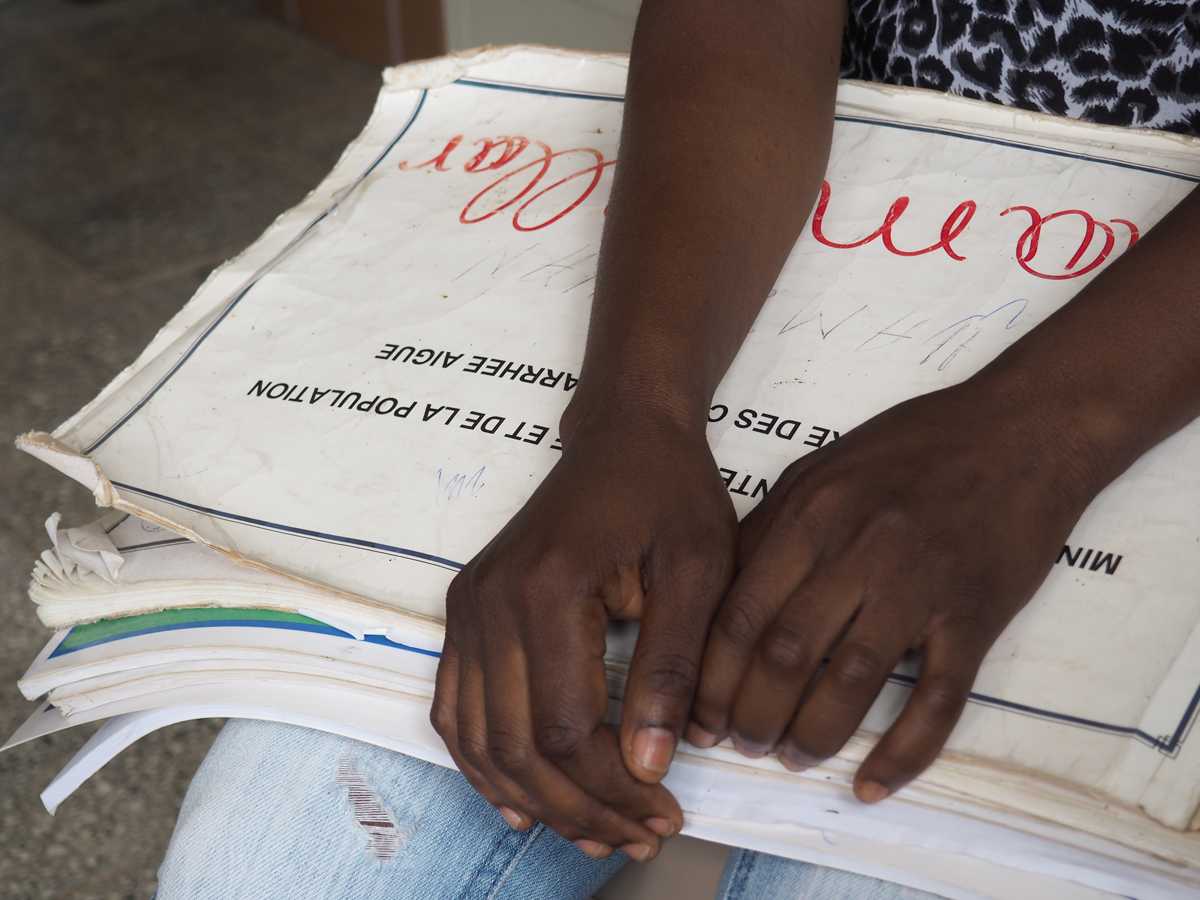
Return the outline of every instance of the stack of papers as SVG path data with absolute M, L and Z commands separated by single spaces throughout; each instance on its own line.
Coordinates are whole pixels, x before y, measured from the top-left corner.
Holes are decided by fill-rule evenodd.
M 371 121 L 322 184 L 240 256 L 216 271 L 128 369 L 54 434 L 29 433 L 19 446 L 88 486 L 111 515 L 79 528 L 49 520 L 50 547 L 36 563 L 30 593 L 44 622 L 57 631 L 20 684 L 29 698 L 46 698 L 10 744 L 84 721 L 109 721 L 43 795 L 52 808 L 104 761 L 150 729 L 195 716 L 249 716 L 306 724 L 451 765 L 427 720 L 449 580 L 519 508 L 560 453 L 555 426 L 579 371 L 606 198 L 616 157 L 626 59 L 511 47 L 391 69 Z M 847 787 L 854 767 L 905 702 L 915 671 L 897 670 L 854 740 L 835 760 L 799 775 L 731 750 L 682 748 L 667 783 L 685 808 L 687 833 L 872 874 L 952 897 L 1186 897 L 1200 890 L 1200 740 L 1190 734 L 1200 701 L 1200 472 L 1200 427 L 1190 426 L 1147 455 L 1088 508 L 1042 589 L 995 645 L 944 756 L 918 781 L 879 806 L 857 804 Z M 1177 136 L 1102 128 L 919 91 L 846 82 L 840 87 L 831 164 L 818 206 L 710 410 L 710 442 L 739 513 L 760 499 L 786 464 L 900 400 L 964 379 L 1066 302 L 1200 182 L 1200 143 Z M 635 631 L 613 629 L 607 653 L 615 716 Z

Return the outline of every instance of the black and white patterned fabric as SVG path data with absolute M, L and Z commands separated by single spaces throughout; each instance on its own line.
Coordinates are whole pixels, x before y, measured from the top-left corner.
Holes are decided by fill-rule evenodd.
M 849 0 L 850 15 L 843 46 L 842 76 L 901 85 L 931 88 L 967 97 L 1105 124 L 1160 129 L 1200 135 L 1200 0 Z

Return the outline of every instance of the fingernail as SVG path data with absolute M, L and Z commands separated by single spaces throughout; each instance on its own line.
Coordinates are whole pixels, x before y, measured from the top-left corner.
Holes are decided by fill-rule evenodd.
M 525 818 L 518 812 L 506 806 L 499 806 L 497 809 L 509 826 L 516 830 L 523 830 L 526 826 Z
M 580 839 L 573 842 L 580 850 L 588 856 L 595 859 L 602 859 L 608 857 L 612 852 L 612 848 L 605 844 L 585 839 Z
M 673 823 L 665 818 L 657 817 L 652 817 L 645 820 L 643 824 L 657 835 L 664 838 L 672 836 L 675 832 L 675 827 Z
M 638 862 L 643 862 L 649 858 L 651 853 L 651 849 L 648 845 L 639 843 L 623 845 L 620 849 L 627 855 Z
M 887 797 L 891 792 L 883 785 L 873 781 L 866 781 L 856 786 L 855 791 L 856 795 L 860 801 L 870 804 L 879 802 Z
M 818 764 L 819 760 L 792 748 L 786 747 L 779 753 L 779 760 L 784 767 L 793 772 L 802 772 Z
M 719 741 L 718 736 L 702 728 L 694 723 L 689 723 L 686 732 L 685 737 L 688 743 L 698 748 L 705 749 L 715 746 Z
M 633 753 L 635 761 L 643 768 L 655 774 L 665 774 L 669 767 L 673 754 L 675 742 L 674 735 L 664 727 L 648 726 L 640 729 L 636 732 L 633 743 Z
M 765 757 L 770 748 L 766 746 L 752 742 L 747 741 L 735 734 L 732 739 L 735 749 L 744 756 L 754 759 Z

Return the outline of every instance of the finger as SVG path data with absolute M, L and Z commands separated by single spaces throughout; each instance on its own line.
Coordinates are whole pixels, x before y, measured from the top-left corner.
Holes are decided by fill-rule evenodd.
M 693 723 L 688 729 L 688 742 L 701 747 L 712 746 L 728 735 L 733 704 L 740 684 L 762 634 L 784 606 L 788 598 L 809 574 L 816 558 L 817 543 L 796 529 L 780 525 L 765 535 L 757 553 L 737 577 L 715 615 L 704 652 L 699 683 L 691 714 Z
M 535 803 L 492 764 L 489 754 L 483 672 L 475 658 L 459 656 L 458 679 L 457 717 L 455 725 L 456 738 L 452 754 L 462 773 L 477 791 L 499 810 L 509 824 L 521 830 L 529 826 L 536 818 Z M 509 815 L 508 811 L 515 813 L 515 817 Z
M 528 668 L 528 692 L 535 748 L 542 757 L 557 765 L 568 763 L 604 719 L 609 704 L 604 660 L 606 617 L 604 607 L 596 603 L 545 605 L 536 622 L 523 623 L 521 629 L 524 646 L 544 646 L 552 635 L 556 653 L 534 653 L 526 657 L 524 665 Z
M 669 837 L 681 831 L 683 821 L 682 810 L 669 791 L 660 784 L 647 784 L 636 779 L 627 771 L 623 761 L 616 731 L 611 726 L 601 725 L 564 767 L 565 773 L 591 795 L 603 799 L 623 815 L 640 822 L 661 838 Z M 641 858 L 627 846 L 622 848 L 634 858 Z
M 677 744 L 687 723 L 699 673 L 709 621 L 729 583 L 732 574 L 729 554 L 706 551 L 688 541 L 675 545 L 686 549 L 656 552 L 649 562 L 650 575 L 644 612 L 626 686 L 620 729 L 622 755 L 629 772 L 646 783 L 658 783 L 668 770 Z
M 924 623 L 911 621 L 903 603 L 887 600 L 867 601 L 860 609 L 858 617 L 835 648 L 824 671 L 816 678 L 811 693 L 800 706 L 780 747 L 780 761 L 793 770 L 807 768 L 837 753 L 858 728 L 889 676 Z
M 510 826 L 518 830 L 525 830 L 534 822 L 527 814 L 500 803 L 495 796 L 490 797 L 483 791 L 488 789 L 488 781 L 462 755 L 458 742 L 457 715 L 460 661 L 458 652 L 452 641 L 447 637 L 444 643 L 436 678 L 434 699 L 431 708 L 431 723 L 443 741 L 456 766 L 472 786 L 497 807 L 498 811 Z
M 992 641 L 972 623 L 964 622 L 935 631 L 926 643 L 920 675 L 912 695 L 898 718 L 880 740 L 859 769 L 855 779 L 855 794 L 865 802 L 878 802 L 915 778 L 933 762 L 945 744 L 960 717 L 981 664 Z
M 598 603 L 581 609 L 558 605 L 547 611 L 532 633 L 525 635 L 527 646 L 536 646 L 542 635 L 536 632 L 556 634 L 560 653 L 553 658 L 543 653 L 527 657 L 535 749 L 541 756 L 554 764 L 585 791 L 607 803 L 623 815 L 635 821 L 661 820 L 647 827 L 662 837 L 677 832 L 682 826 L 682 812 L 667 790 L 646 785 L 631 777 L 623 763 L 615 735 L 604 723 L 609 701 L 604 659 L 606 609 Z M 554 619 L 566 614 L 576 621 L 558 623 Z
M 739 523 L 738 534 L 738 565 L 744 568 L 758 551 L 765 537 L 773 531 L 777 521 L 788 509 L 797 492 L 794 488 L 813 466 L 817 455 L 811 452 L 785 468 L 766 497 L 748 512 Z
M 529 704 L 528 679 L 524 656 L 514 643 L 491 640 L 484 643 L 484 650 L 488 677 L 483 688 L 486 704 L 487 735 L 485 739 L 488 761 L 530 800 L 532 814 L 568 840 L 598 843 L 606 847 L 646 847 L 635 852 L 648 859 L 659 851 L 659 842 L 655 833 L 645 826 L 621 815 L 608 805 L 589 795 L 558 768 L 538 753 L 534 741 L 534 727 Z
M 457 704 L 459 669 L 459 655 L 456 647 L 448 635 L 444 640 L 436 674 L 434 696 L 431 704 L 430 717 L 431 726 L 447 745 L 457 741 Z
M 839 566 L 830 566 L 815 573 L 790 597 L 786 605 L 759 640 L 732 704 L 730 725 L 735 745 L 740 752 L 753 758 L 761 757 L 774 749 L 796 714 L 803 694 L 831 649 L 837 642 L 860 605 L 864 584 L 860 570 Z

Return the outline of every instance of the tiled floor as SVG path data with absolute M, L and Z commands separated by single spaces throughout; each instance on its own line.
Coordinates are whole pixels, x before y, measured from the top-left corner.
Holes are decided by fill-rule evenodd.
M 54 426 L 94 395 L 187 299 L 209 270 L 251 242 L 279 212 L 293 205 L 329 170 L 341 149 L 366 122 L 380 78 L 374 67 L 348 60 L 256 14 L 253 2 L 0 0 L 0 421 L 0 435 Z M 207 722 L 148 737 L 112 763 L 51 818 L 41 808 L 36 794 L 87 735 L 70 733 L 0 756 L 0 898 L 146 898 L 187 780 L 216 730 Z M 40 523 L 54 509 L 79 522 L 95 513 L 88 493 L 11 448 L 0 449 L 0 598 L 5 626 L 0 632 L 0 732 L 6 737 L 29 711 L 13 684 L 47 637 L 23 593 L 31 563 L 46 541 Z

